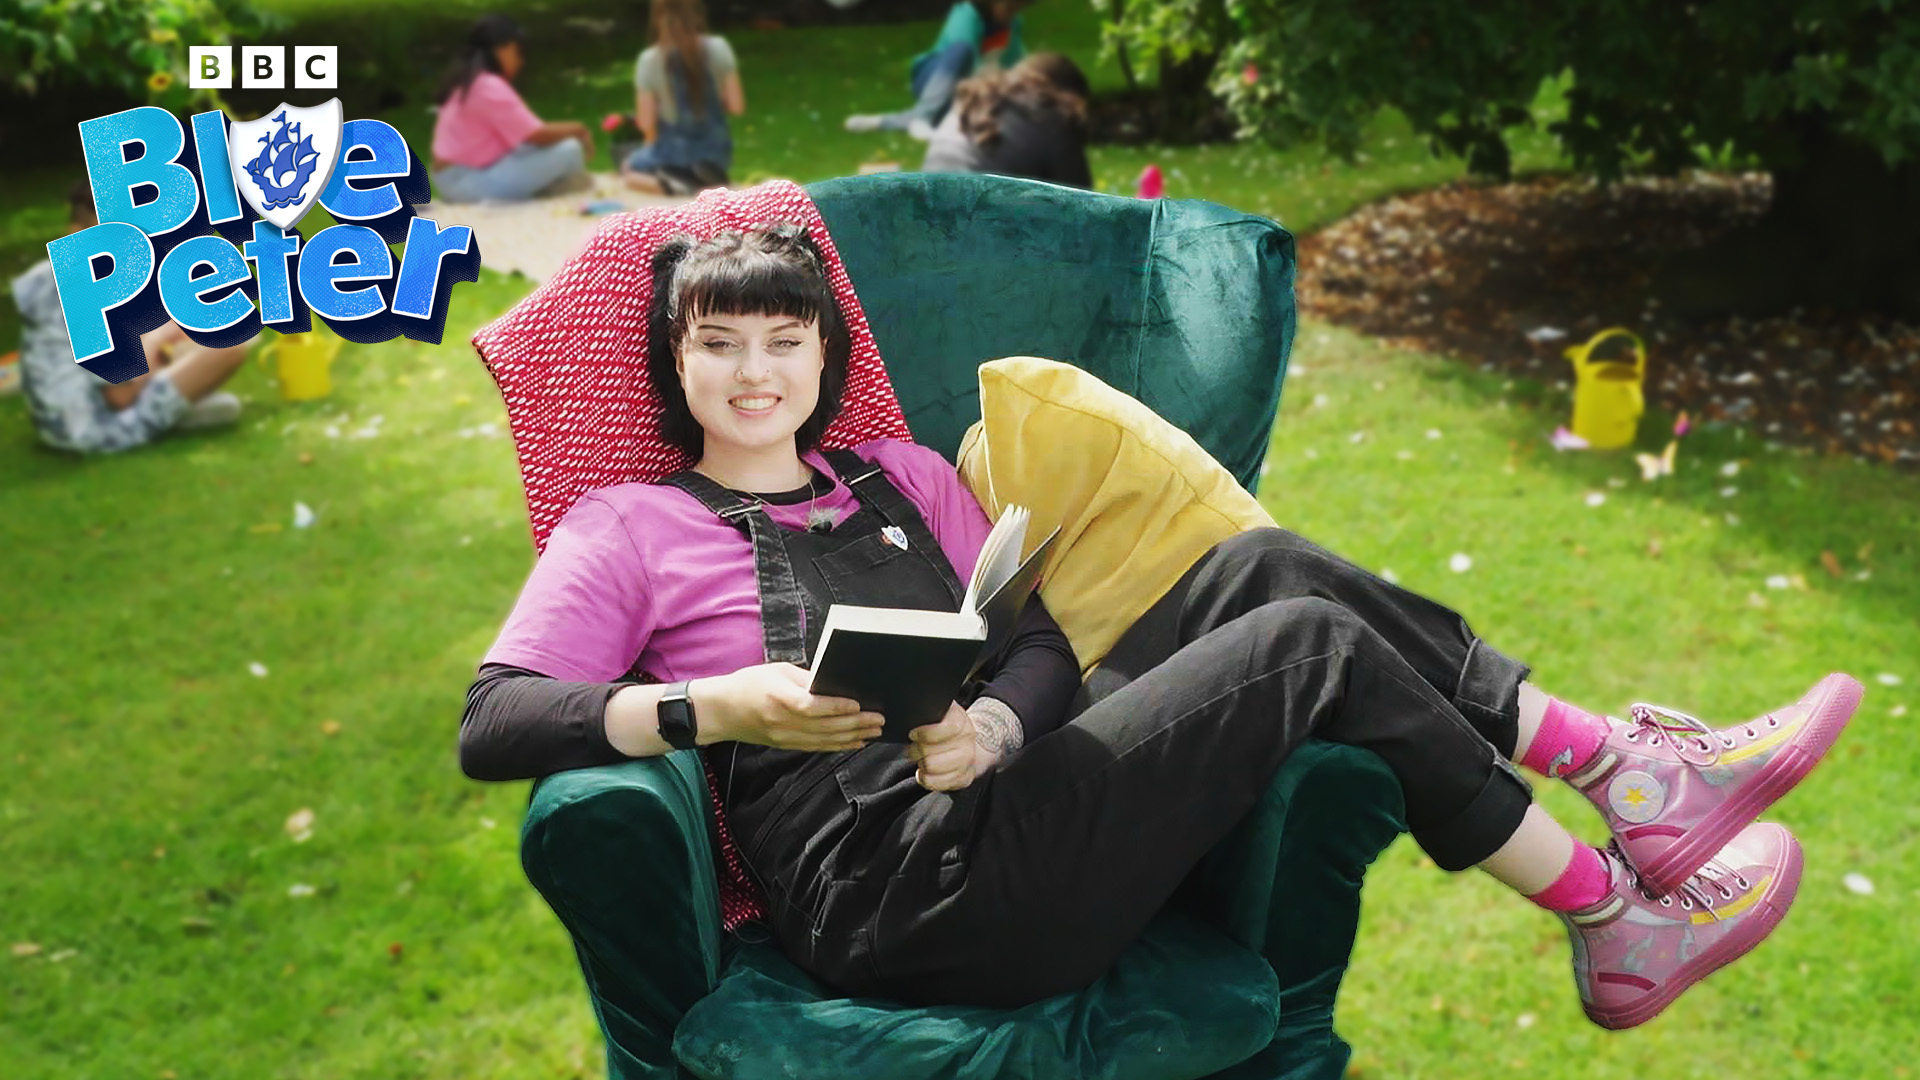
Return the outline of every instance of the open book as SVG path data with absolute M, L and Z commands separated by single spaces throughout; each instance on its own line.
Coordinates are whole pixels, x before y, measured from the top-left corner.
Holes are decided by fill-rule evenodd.
M 962 686 L 1007 645 L 1057 532 L 1057 528 L 1021 559 L 1030 512 L 1021 506 L 1008 506 L 985 541 L 958 612 L 835 604 L 830 606 L 813 663 L 810 690 L 817 695 L 851 698 L 886 717 L 882 741 L 905 742 L 910 729 L 940 721 Z

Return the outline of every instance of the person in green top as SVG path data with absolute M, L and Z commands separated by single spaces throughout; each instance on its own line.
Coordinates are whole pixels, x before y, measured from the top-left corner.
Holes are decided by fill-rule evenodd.
M 849 131 L 903 130 L 926 142 L 952 103 L 956 84 L 977 72 L 1000 70 L 1016 64 L 1027 52 L 1022 38 L 1020 12 L 1036 0 L 963 0 L 953 6 L 932 48 L 912 59 L 909 84 L 916 101 L 910 108 L 895 113 L 850 115 L 844 123 Z

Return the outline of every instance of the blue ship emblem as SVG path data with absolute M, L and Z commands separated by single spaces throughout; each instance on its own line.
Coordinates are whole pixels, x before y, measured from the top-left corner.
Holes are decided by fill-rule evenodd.
M 262 192 L 264 200 L 259 209 L 268 210 L 297 205 L 304 197 L 304 191 L 313 177 L 321 154 L 314 148 L 311 136 L 303 136 L 299 122 L 289 122 L 284 109 L 272 118 L 280 126 L 256 140 L 264 146 L 258 156 L 247 163 L 244 168 Z
M 283 229 L 292 228 L 304 215 L 318 205 L 337 167 L 344 127 L 341 105 L 337 98 L 305 109 L 282 103 L 256 120 L 230 122 L 226 152 L 237 192 L 262 218 Z

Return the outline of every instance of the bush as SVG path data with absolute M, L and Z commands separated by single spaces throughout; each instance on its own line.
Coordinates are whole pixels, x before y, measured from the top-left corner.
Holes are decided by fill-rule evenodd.
M 88 85 L 117 89 L 131 99 L 176 111 L 217 107 L 221 102 L 217 91 L 187 88 L 188 46 L 228 44 L 236 37 L 253 39 L 280 20 L 253 9 L 245 0 L 10 0 L 15 13 L 0 19 L 0 88 L 30 96 L 65 86 Z

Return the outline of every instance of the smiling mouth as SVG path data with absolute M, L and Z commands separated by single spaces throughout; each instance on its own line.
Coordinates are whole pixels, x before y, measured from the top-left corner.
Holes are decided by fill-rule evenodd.
M 770 395 L 741 396 L 729 400 L 730 405 L 737 410 L 745 412 L 763 412 L 771 409 L 781 401 L 779 397 Z

